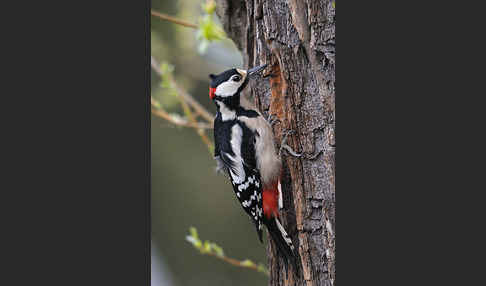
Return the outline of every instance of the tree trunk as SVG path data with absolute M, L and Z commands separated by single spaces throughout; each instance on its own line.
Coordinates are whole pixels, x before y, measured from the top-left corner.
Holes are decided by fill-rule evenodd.
M 298 248 L 302 268 L 296 272 L 290 265 L 287 273 L 283 259 L 276 255 L 276 248 L 271 241 L 267 250 L 269 259 L 270 275 L 269 285 L 335 285 L 335 13 L 334 2 L 327 0 L 218 0 L 217 13 L 227 34 L 231 37 L 242 53 L 246 67 L 267 63 L 267 77 L 251 81 L 248 90 L 252 94 L 256 104 L 263 114 L 276 116 L 279 120 L 273 127 L 277 140 L 282 140 L 282 136 L 286 130 L 295 130 L 288 138 L 288 143 L 294 150 L 303 154 L 299 159 L 284 152 L 282 156 L 284 173 L 282 182 L 284 205 L 281 215 L 282 222 Z

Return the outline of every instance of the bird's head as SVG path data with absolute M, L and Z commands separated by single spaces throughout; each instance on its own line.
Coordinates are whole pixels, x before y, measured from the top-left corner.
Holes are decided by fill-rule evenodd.
M 217 100 L 224 101 L 229 100 L 236 96 L 239 96 L 240 92 L 244 89 L 248 82 L 251 77 L 257 74 L 264 69 L 267 65 L 265 64 L 260 66 L 255 67 L 248 70 L 237 69 L 235 68 L 227 70 L 217 75 L 211 74 L 209 76 L 211 80 L 209 91 L 209 95 L 212 100 Z

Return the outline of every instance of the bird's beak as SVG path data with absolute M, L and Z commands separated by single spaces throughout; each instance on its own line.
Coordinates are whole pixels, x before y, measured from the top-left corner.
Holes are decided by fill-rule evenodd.
M 262 65 L 252 68 L 247 71 L 247 76 L 250 77 L 257 74 L 257 73 L 261 71 L 267 67 L 267 64 L 263 64 L 265 65 Z

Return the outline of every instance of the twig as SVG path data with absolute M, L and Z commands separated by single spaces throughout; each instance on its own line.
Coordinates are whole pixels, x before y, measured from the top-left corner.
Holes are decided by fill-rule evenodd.
M 193 121 L 189 122 L 183 119 L 179 119 L 172 116 L 166 111 L 162 108 L 160 106 L 155 99 L 151 97 L 151 103 L 152 107 L 151 109 L 152 113 L 176 125 L 186 127 L 190 127 L 198 129 L 212 129 L 213 127 L 209 124 L 201 122 L 195 122 Z
M 170 122 L 175 125 L 184 127 L 188 127 L 198 129 L 212 129 L 212 126 L 206 123 L 196 123 L 190 122 L 180 119 L 176 119 L 164 110 L 159 108 L 152 108 L 151 110 L 153 114 L 162 118 Z
M 198 29 L 198 26 L 196 25 L 174 17 L 161 13 L 151 10 L 151 15 L 156 16 L 164 20 L 170 21 L 170 22 L 181 25 L 187 27 Z
M 205 126 L 211 126 L 213 122 L 213 116 L 208 112 L 188 94 L 181 88 L 177 84 L 170 73 L 165 75 L 169 81 L 171 86 L 176 89 L 176 91 L 184 112 L 189 121 L 189 122 L 184 122 L 184 126 L 187 126 L 190 121 L 192 127 L 196 129 L 198 134 L 201 138 L 204 144 L 207 146 L 210 153 L 214 153 L 214 145 L 208 137 L 204 130 L 209 128 L 198 128 L 199 123 L 194 115 L 189 105 L 190 102 L 193 109 L 194 107 L 195 112 L 205 118 L 208 123 L 210 123 Z M 151 98 L 152 104 L 155 108 L 152 108 L 152 113 L 166 119 L 173 123 L 177 122 L 181 125 L 180 120 L 176 120 L 161 108 L 158 108 L 157 104 L 154 104 L 155 99 Z M 151 66 L 161 77 L 163 74 L 161 70 L 155 59 L 151 56 Z
M 238 260 L 224 256 L 218 256 L 217 254 L 210 252 L 206 253 L 204 253 L 218 258 L 228 263 L 238 267 L 248 268 L 261 272 L 262 270 L 258 268 L 258 266 L 254 264 L 245 264 Z M 264 273 L 268 275 L 268 272 L 263 270 L 263 274 Z
M 252 269 L 259 272 L 263 273 L 269 277 L 269 272 L 263 264 L 256 264 L 248 259 L 241 261 L 231 258 L 225 256 L 222 248 L 216 244 L 207 240 L 203 243 L 201 239 L 199 238 L 197 230 L 195 227 L 190 227 L 190 235 L 186 236 L 186 240 L 192 244 L 201 254 L 206 255 L 210 255 L 218 258 L 234 266 Z
M 190 95 L 178 86 L 176 82 L 172 79 L 172 83 L 178 92 L 187 103 L 194 109 L 197 114 L 201 115 L 201 117 L 207 121 L 207 122 L 212 124 L 214 122 L 214 118 L 215 116 L 209 112 L 200 104 Z
M 205 133 L 206 132 L 202 129 L 197 129 L 197 132 L 200 137 L 201 137 L 202 141 L 206 144 L 208 148 L 210 153 L 213 153 L 214 149 L 214 145 L 213 144 L 209 139 Z M 184 112 L 189 119 L 189 121 L 195 124 L 197 123 L 197 122 L 192 113 L 187 103 L 184 100 L 180 100 L 181 104 L 184 111 Z
M 201 115 L 208 123 L 213 124 L 214 119 L 214 115 L 213 115 L 199 103 L 189 94 L 184 90 L 178 86 L 178 84 L 172 79 L 174 78 L 170 78 L 171 83 L 176 89 L 179 95 L 194 109 L 197 114 Z M 151 56 L 151 66 L 158 75 L 161 76 L 162 72 L 158 63 L 154 58 L 155 57 Z

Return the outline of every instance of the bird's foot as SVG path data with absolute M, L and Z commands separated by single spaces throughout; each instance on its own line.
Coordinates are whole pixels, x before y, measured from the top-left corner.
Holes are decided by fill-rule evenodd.
M 286 144 L 286 142 L 288 138 L 288 136 L 294 133 L 296 131 L 292 130 L 290 130 L 286 132 L 280 146 L 279 152 L 279 156 L 281 156 L 282 152 L 284 149 L 291 155 L 298 158 L 302 156 L 302 154 L 300 153 L 295 152 L 291 147 Z
M 271 126 L 273 127 L 274 124 L 281 121 L 280 120 L 277 116 L 276 116 L 272 114 L 270 114 L 267 119 L 267 121 L 270 125 Z

